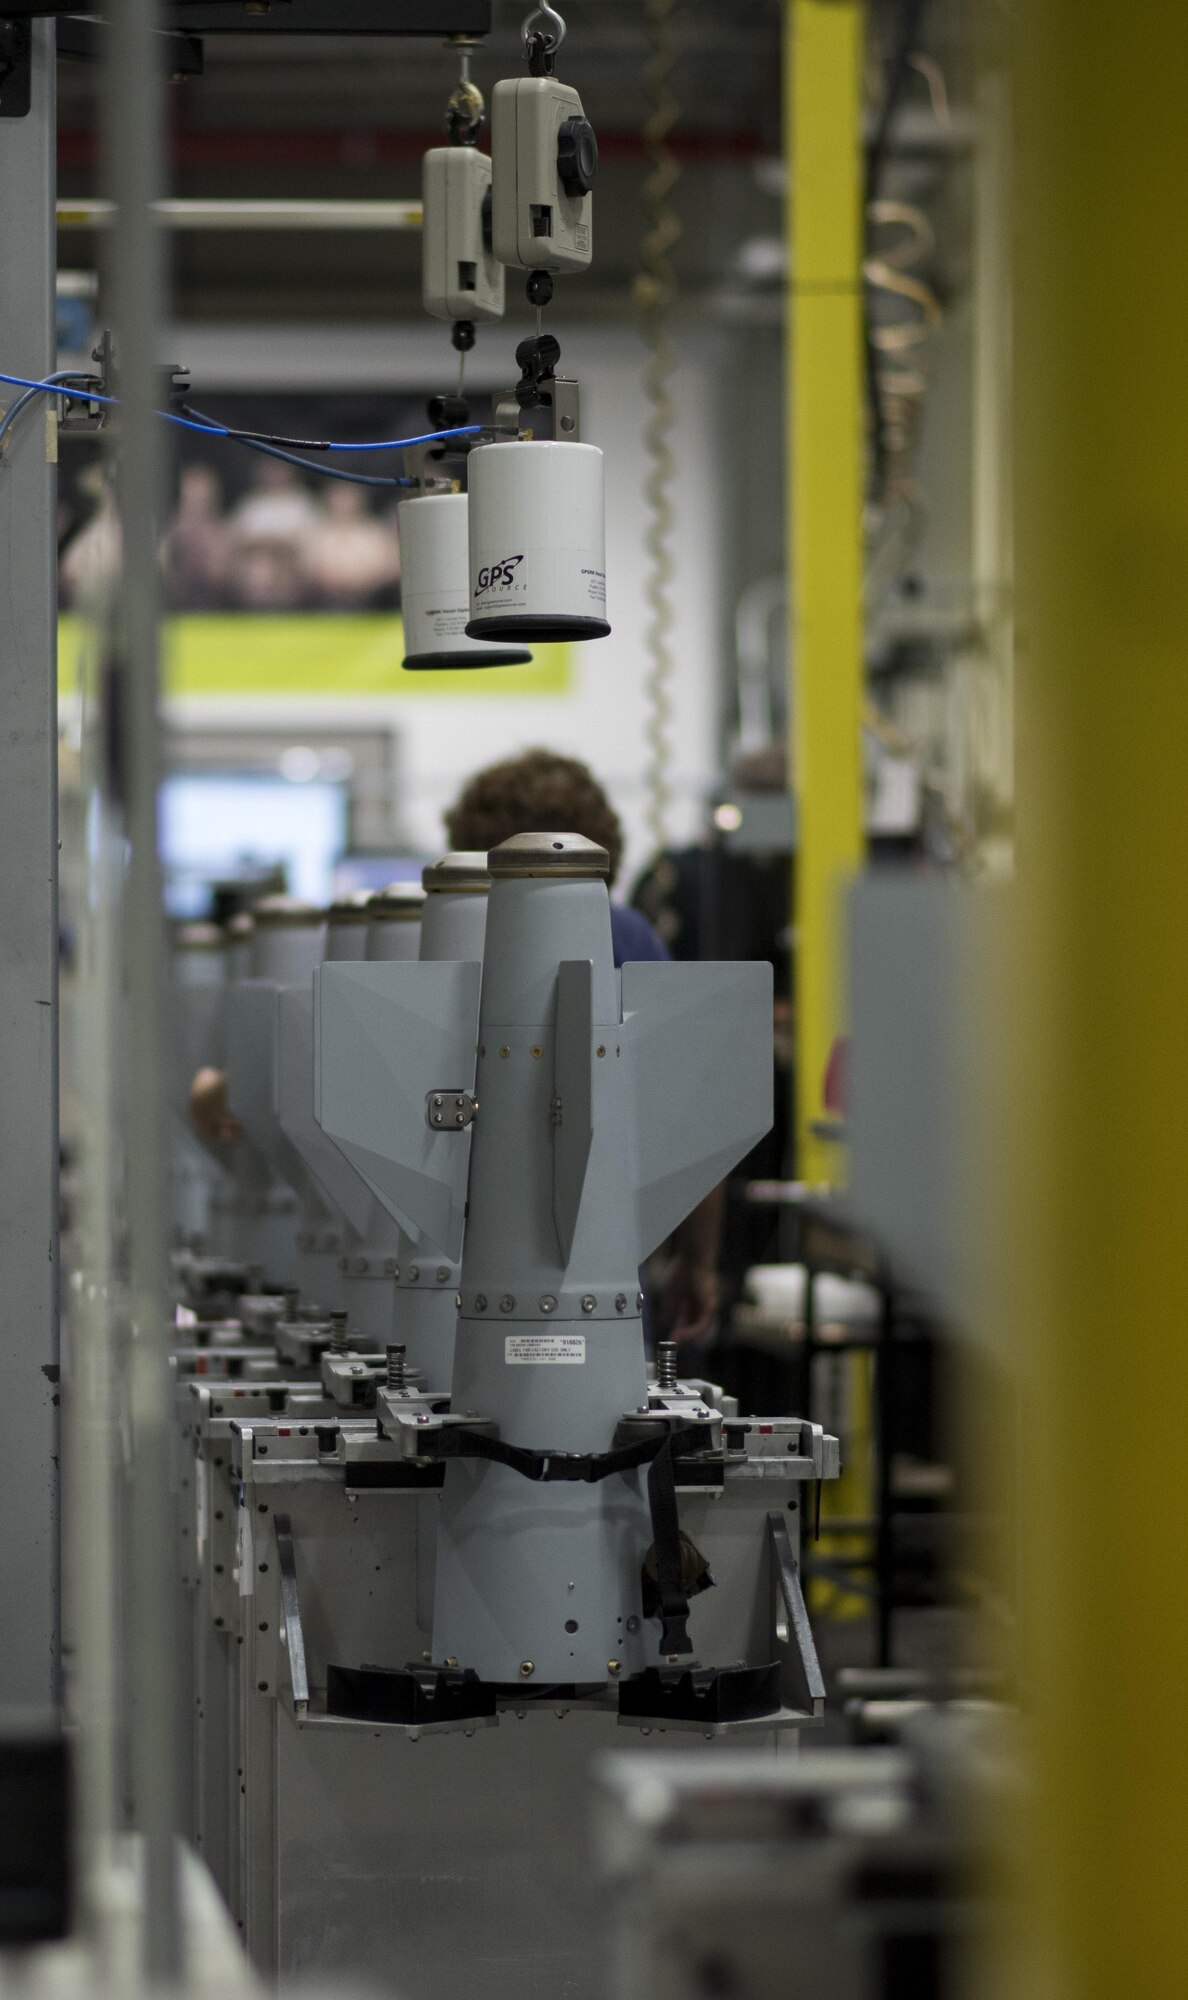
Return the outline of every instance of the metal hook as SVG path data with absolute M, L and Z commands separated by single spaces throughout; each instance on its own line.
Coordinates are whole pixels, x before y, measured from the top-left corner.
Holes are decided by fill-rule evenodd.
M 534 8 L 525 19 L 522 30 L 523 45 L 527 51 L 530 47 L 535 33 L 541 33 L 541 39 L 546 49 L 554 55 L 559 50 L 566 37 L 566 22 L 556 9 L 543 0 L 543 3 Z M 546 40 L 544 34 L 533 26 L 540 18 L 552 32 L 552 40 Z

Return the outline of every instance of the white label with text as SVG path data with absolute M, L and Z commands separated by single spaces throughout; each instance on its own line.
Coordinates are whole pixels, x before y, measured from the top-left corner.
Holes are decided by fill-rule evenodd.
M 582 1365 L 585 1361 L 586 1338 L 580 1334 L 551 1333 L 538 1335 L 507 1335 L 505 1342 L 505 1362 L 510 1365 L 571 1364 Z

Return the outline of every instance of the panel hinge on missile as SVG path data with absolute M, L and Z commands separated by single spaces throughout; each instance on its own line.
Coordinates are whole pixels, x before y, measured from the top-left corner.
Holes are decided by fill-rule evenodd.
M 478 1100 L 466 1091 L 438 1090 L 427 1093 L 427 1123 L 433 1131 L 455 1131 L 464 1129 L 472 1124 L 479 1108 Z

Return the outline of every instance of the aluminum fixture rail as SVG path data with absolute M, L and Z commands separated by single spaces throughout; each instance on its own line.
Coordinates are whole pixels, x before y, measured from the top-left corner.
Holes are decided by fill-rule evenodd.
M 824 1084 L 831 1048 L 843 1025 L 842 902 L 846 881 L 861 864 L 863 845 L 861 746 L 863 517 L 863 379 L 861 317 L 862 199 L 861 90 L 864 10 L 858 0 L 785 0 L 785 126 L 792 147 L 787 214 L 790 290 L 788 304 L 789 600 L 792 612 L 789 763 L 795 774 L 798 821 L 795 912 L 797 1021 L 797 1173 L 813 1183 L 838 1177 L 838 1148 L 815 1131 L 824 1116 Z
M 52 419 L 14 429 L 0 471 L 0 667 L 3 678 L 3 727 L 0 731 L 0 1103 L 3 1107 L 3 1142 L 0 1146 L 0 1354 L 4 1371 L 4 1433 L 0 1443 L 0 1519 L 3 1523 L 3 1598 L 7 1609 L 0 1638 L 0 1710 L 46 1711 L 58 1701 L 59 1610 L 58 1283 L 58 955 L 56 653 L 56 445 Z M 29 114 L 0 120 L 0 173 L 7 225 L 0 234 L 0 346 L 9 368 L 41 378 L 56 366 L 54 326 L 55 50 L 53 22 L 33 24 Z
M 423 223 L 423 208 L 420 200 L 292 200 L 166 199 L 154 203 L 155 214 L 173 231 L 218 231 L 420 231 Z M 110 200 L 71 198 L 57 202 L 57 224 L 60 229 L 108 229 L 113 221 L 114 205 Z

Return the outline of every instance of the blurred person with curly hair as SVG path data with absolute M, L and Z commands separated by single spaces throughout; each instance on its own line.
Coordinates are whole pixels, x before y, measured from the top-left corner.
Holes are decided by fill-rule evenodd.
M 613 885 L 622 860 L 623 827 L 603 788 L 585 763 L 539 747 L 480 770 L 468 780 L 454 806 L 443 816 L 451 848 L 485 851 L 520 832 L 558 831 L 579 833 L 606 849 L 610 862 L 609 882 Z M 612 903 L 612 939 L 616 967 L 627 961 L 668 959 L 670 953 L 650 922 L 637 910 Z

